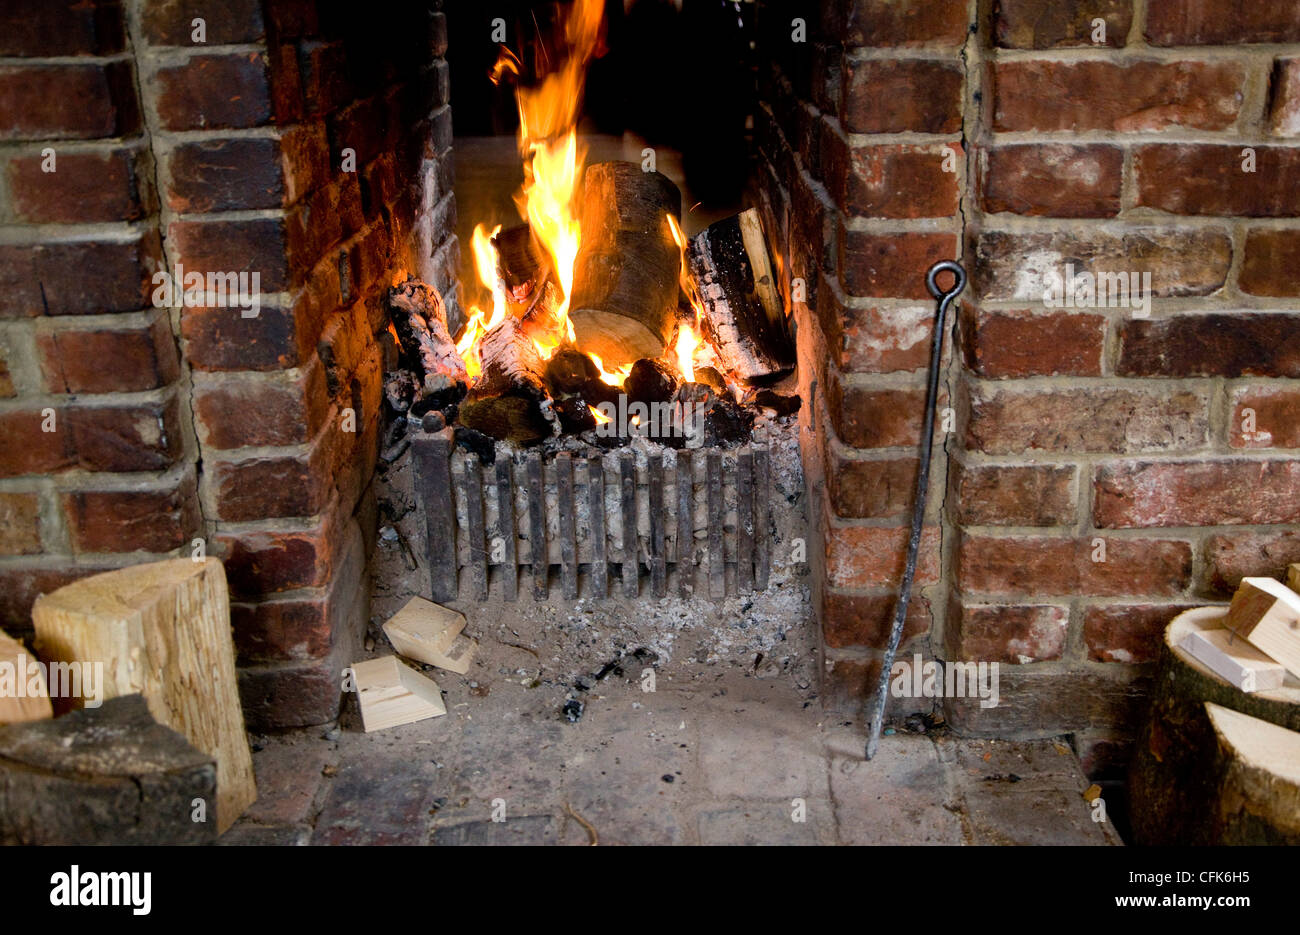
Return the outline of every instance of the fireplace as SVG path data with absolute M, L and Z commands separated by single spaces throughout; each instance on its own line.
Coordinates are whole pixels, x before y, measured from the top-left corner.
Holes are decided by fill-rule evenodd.
M 721 208 L 685 198 L 665 216 L 672 310 L 648 310 L 621 342 L 582 282 L 584 242 L 571 234 L 589 203 L 537 180 L 520 216 L 505 184 L 481 202 L 488 134 L 516 147 L 512 86 L 486 80 L 505 44 L 532 90 L 556 49 L 532 38 L 562 25 L 572 5 L 505 4 L 502 43 L 491 15 L 438 2 L 390 5 L 379 17 L 325 1 L 18 3 L 30 28 L 6 32 L 0 103 L 7 190 L 0 235 L 0 627 L 25 635 L 35 597 L 88 574 L 167 556 L 214 554 L 226 563 L 245 715 L 258 729 L 327 724 L 340 715 L 340 675 L 377 636 L 370 586 L 459 604 L 508 595 L 554 608 L 590 601 L 753 609 L 816 642 L 818 702 L 855 719 L 877 681 L 905 555 L 933 314 L 924 274 L 935 261 L 960 257 L 971 275 L 944 363 L 935 463 L 917 578 L 899 658 L 1000 665 L 1002 701 L 891 697 L 891 715 L 936 715 L 965 735 L 1070 738 L 1092 773 L 1117 775 L 1141 714 L 1163 627 L 1183 608 L 1226 599 L 1243 575 L 1274 574 L 1300 557 L 1295 284 L 1297 94 L 1294 17 L 1255 9 L 1236 33 L 1179 0 L 1062 11 L 1036 0 L 912 5 L 873 0 L 715 4 L 603 4 L 605 40 L 569 38 L 595 92 L 555 126 L 534 125 L 524 149 L 563 157 L 564 131 L 619 140 L 577 166 L 632 165 L 641 182 L 644 136 L 663 170 L 719 189 Z M 744 210 L 761 231 L 789 360 L 739 381 L 695 302 L 676 279 L 701 231 Z M 567 348 L 581 351 L 569 389 L 475 397 L 492 328 L 516 318 L 538 387 Z M 712 59 L 689 28 L 678 37 L 701 62 L 649 88 L 646 47 L 676 20 L 722 9 L 738 24 Z M 425 288 L 460 367 L 440 390 L 412 370 L 398 309 Z M 1124 274 L 1126 302 L 1048 302 L 1052 282 Z M 685 384 L 735 423 L 688 441 Z M 673 383 L 663 399 L 632 399 L 625 381 L 639 361 L 656 362 Z M 627 403 L 665 403 L 683 432 L 639 432 Z M 524 415 L 494 436 L 491 400 L 516 398 Z M 645 113 L 632 136 L 621 110 Z M 683 134 L 698 142 L 675 164 Z

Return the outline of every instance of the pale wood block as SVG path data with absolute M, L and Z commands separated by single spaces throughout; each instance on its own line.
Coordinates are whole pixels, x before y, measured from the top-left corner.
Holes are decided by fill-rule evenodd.
M 26 722 L 51 718 L 53 713 L 44 674 L 44 669 L 26 650 L 21 644 L 0 630 L 0 725 Z
M 1247 577 L 1242 579 L 1228 612 L 1227 626 L 1287 669 L 1291 673 L 1300 677 L 1300 596 L 1275 579 L 1262 577 Z
M 394 656 L 386 656 L 378 659 L 357 663 L 352 666 L 353 678 L 357 690 L 364 731 L 370 732 L 444 715 L 446 711 L 438 685 L 431 679 L 403 664 Z
M 37 599 L 32 609 L 38 651 L 45 662 L 103 663 L 103 699 L 142 693 L 155 720 L 181 734 L 196 748 L 217 762 L 217 828 L 223 833 L 258 796 L 239 694 L 226 578 L 222 562 L 211 557 L 196 561 L 184 558 L 141 564 L 83 578 Z
M 1286 669 L 1230 630 L 1224 629 L 1194 630 L 1185 635 L 1181 644 L 1182 648 L 1217 674 L 1244 692 L 1269 691 L 1283 687 Z
M 458 612 L 415 596 L 384 625 L 384 630 L 397 652 L 403 656 L 461 674 L 468 672 L 477 644 L 474 639 L 461 635 L 466 623 L 464 616 Z

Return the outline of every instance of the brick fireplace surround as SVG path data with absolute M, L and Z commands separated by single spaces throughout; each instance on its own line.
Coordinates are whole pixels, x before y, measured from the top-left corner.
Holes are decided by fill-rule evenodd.
M 930 519 L 902 656 L 1001 662 L 1000 706 L 948 699 L 943 711 L 959 731 L 1000 736 L 1076 734 L 1087 768 L 1100 775 L 1121 764 L 1163 626 L 1179 608 L 1226 599 L 1242 574 L 1276 574 L 1300 553 L 1300 191 L 1300 5 L 1243 0 L 832 0 L 764 3 L 757 9 L 759 69 L 754 197 L 766 215 L 797 317 L 804 399 L 804 454 L 816 531 L 812 578 L 825 655 L 823 699 L 851 715 L 876 676 L 903 562 L 932 312 L 923 273 L 936 259 L 960 256 L 970 272 L 948 365 Z M 340 676 L 366 625 L 365 566 L 377 522 L 370 483 L 379 437 L 385 287 L 410 272 L 436 285 L 456 308 L 450 114 L 442 3 L 392 3 L 384 13 L 312 0 L 8 0 L 0 40 L 0 627 L 24 633 L 33 597 L 89 572 L 203 547 L 227 561 L 246 713 L 256 727 L 323 723 L 338 713 Z M 151 276 L 179 264 L 193 270 L 260 271 L 264 296 L 256 319 L 229 308 L 154 308 Z M 1152 309 L 1044 307 L 1041 277 L 1066 265 L 1095 272 L 1151 272 Z M 192 42 L 193 18 L 205 18 L 206 43 Z M 50 147 L 58 170 L 41 171 Z

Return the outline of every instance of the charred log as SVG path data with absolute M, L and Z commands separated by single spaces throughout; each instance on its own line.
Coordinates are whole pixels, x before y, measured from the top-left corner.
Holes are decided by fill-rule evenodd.
M 702 425 L 704 446 L 711 447 L 722 445 L 742 443 L 750 439 L 754 418 L 753 412 L 716 393 L 708 386 L 698 383 L 686 383 L 681 386 L 674 397 L 674 402 L 681 408 L 683 423 L 692 427 L 690 434 L 697 437 Z
M 448 330 L 445 307 L 437 290 L 418 280 L 411 279 L 388 292 L 390 316 L 400 341 L 400 365 L 415 373 L 424 392 L 441 392 L 458 383 L 464 386 L 469 382 L 466 369 Z
M 624 390 L 630 402 L 652 403 L 669 401 L 678 387 L 679 377 L 666 364 L 659 360 L 644 358 L 636 361 L 623 385 Z
M 459 421 L 464 426 L 495 438 L 522 444 L 532 444 L 551 434 L 551 423 L 548 418 L 550 399 L 544 383 L 545 365 L 531 339 L 524 333 L 523 326 L 514 318 L 507 318 L 483 337 L 479 350 L 483 370 L 478 381 L 460 406 Z
M 702 304 L 701 326 L 706 337 L 711 341 L 725 369 L 748 382 L 761 381 L 789 372 L 794 367 L 794 349 L 782 299 L 757 210 L 752 209 L 715 223 L 692 239 L 687 250 L 687 267 Z
M 581 245 L 575 263 L 570 318 L 579 345 L 600 357 L 607 367 L 618 368 L 641 358 L 661 357 L 675 325 L 681 260 L 666 214 L 681 217 L 681 195 L 675 184 L 659 172 L 643 172 L 635 162 L 608 162 L 591 165 L 586 172 Z

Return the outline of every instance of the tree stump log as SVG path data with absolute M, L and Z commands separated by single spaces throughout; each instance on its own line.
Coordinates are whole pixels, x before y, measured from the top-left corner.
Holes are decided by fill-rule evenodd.
M 124 844 L 212 844 L 218 831 L 212 810 L 217 798 L 217 768 L 212 758 L 194 749 L 181 735 L 155 722 L 142 696 L 135 694 L 111 699 L 98 708 L 88 708 L 54 719 L 0 727 L 0 844 L 49 845 Z M 202 807 L 209 809 L 205 821 L 195 821 Z
M 577 346 L 600 357 L 607 370 L 619 369 L 641 358 L 661 357 L 674 330 L 681 269 L 681 254 L 666 215 L 681 216 L 681 194 L 674 182 L 658 172 L 643 172 L 638 163 L 608 162 L 589 166 L 584 177 L 584 205 L 581 218 L 582 239 L 575 264 L 569 316 L 575 332 Z
M 1179 614 L 1165 630 L 1148 720 L 1138 739 L 1128 777 L 1129 804 L 1134 840 L 1141 845 L 1210 845 L 1225 832 L 1216 818 L 1224 777 L 1222 769 L 1211 768 L 1221 760 L 1216 732 L 1205 707 L 1208 702 L 1293 731 L 1300 731 L 1300 682 L 1290 677 L 1280 689 L 1247 693 L 1217 675 L 1180 647 L 1188 631 L 1218 629 L 1225 625 L 1228 611 L 1222 607 L 1203 607 Z

